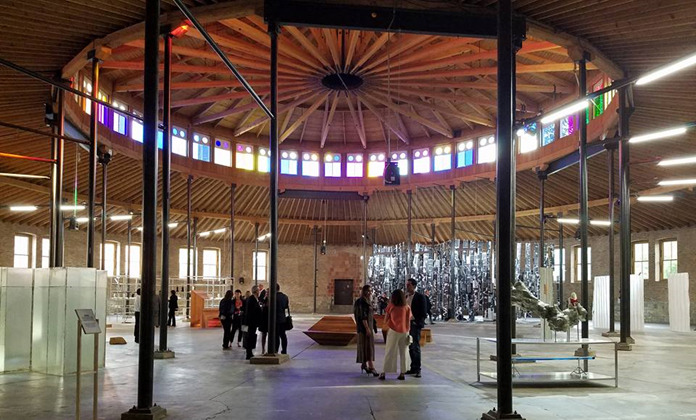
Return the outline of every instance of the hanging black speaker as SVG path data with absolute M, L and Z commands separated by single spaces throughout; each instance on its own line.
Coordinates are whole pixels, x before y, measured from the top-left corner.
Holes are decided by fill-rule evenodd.
M 384 175 L 384 186 L 391 185 L 397 186 L 400 185 L 400 174 L 397 162 L 389 161 L 385 163 Z

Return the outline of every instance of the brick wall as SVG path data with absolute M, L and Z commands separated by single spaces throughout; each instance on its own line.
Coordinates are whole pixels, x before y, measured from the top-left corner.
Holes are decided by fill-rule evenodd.
M 289 296 L 291 303 L 291 310 L 298 312 L 309 312 L 313 311 L 314 265 L 314 251 L 312 245 L 281 245 L 279 247 L 279 259 L 278 280 L 282 291 Z M 353 279 L 356 291 L 362 286 L 361 246 L 335 246 L 328 244 L 326 255 L 318 254 L 317 271 L 317 311 L 323 313 L 333 311 L 333 279 Z M 48 237 L 48 229 L 4 223 L 0 222 L 0 237 L 4 238 L 0 244 L 0 266 L 13 266 L 14 235 L 20 233 L 34 235 L 36 247 L 36 265 L 41 266 L 41 238 Z M 250 289 L 253 284 L 253 259 L 254 243 L 235 243 L 235 278 L 245 277 L 245 285 L 236 282 L 235 286 L 245 291 Z M 65 265 L 73 267 L 85 266 L 87 249 L 86 244 L 87 235 L 84 229 L 79 231 L 65 231 Z M 230 277 L 230 241 L 215 241 L 198 238 L 198 274 L 203 275 L 202 249 L 213 248 L 220 250 L 220 276 Z M 170 239 L 170 277 L 179 276 L 179 248 L 186 248 L 186 239 Z M 123 235 L 107 235 L 107 241 L 118 241 L 120 252 L 120 272 L 125 274 L 127 236 Z M 131 241 L 135 244 L 140 244 L 140 233 L 134 230 Z M 158 247 L 157 269 L 158 277 L 161 269 L 161 247 Z M 101 236 L 97 234 L 96 262 L 100 261 L 99 241 Z M 262 242 L 259 246 L 259 251 L 268 250 L 268 242 Z

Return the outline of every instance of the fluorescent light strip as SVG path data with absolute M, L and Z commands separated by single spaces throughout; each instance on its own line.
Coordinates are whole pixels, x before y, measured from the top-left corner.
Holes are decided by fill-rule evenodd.
M 173 223 L 169 223 L 168 226 L 171 229 L 176 228 L 178 226 L 178 222 L 171 222 Z
M 259 241 L 263 241 L 271 237 L 271 233 L 268 233 L 258 237 L 257 240 Z
M 677 158 L 673 159 L 663 160 L 658 163 L 658 166 L 671 166 L 685 164 L 689 164 L 696 163 L 696 156 L 692 156 L 688 157 L 682 158 Z
M 556 220 L 558 221 L 556 222 L 563 224 L 579 224 L 579 219 L 561 218 L 560 218 Z
M 127 215 L 114 215 L 109 218 L 113 221 L 123 221 L 132 220 L 133 215 L 129 215 L 131 214 Z
M 551 122 L 555 121 L 582 110 L 586 109 L 589 105 L 589 99 L 584 99 L 577 102 L 571 104 L 542 118 L 541 121 L 542 124 L 547 124 Z
M 658 139 L 680 135 L 686 133 L 687 129 L 686 127 L 679 127 L 661 131 L 638 136 L 631 137 L 629 141 L 631 143 L 638 143 Z
M 673 201 L 674 197 L 671 195 L 656 195 L 652 196 L 639 196 L 636 201 L 643 202 L 669 202 Z
M 687 185 L 696 184 L 696 179 L 681 179 L 679 180 L 669 180 L 661 181 L 657 184 L 660 186 L 670 186 Z
M 35 211 L 39 208 L 38 207 L 33 205 L 21 205 L 17 206 L 11 206 L 9 207 L 10 211 L 19 212 L 28 212 Z
M 647 84 L 653 81 L 683 69 L 692 65 L 696 64 L 696 53 L 674 63 L 658 69 L 638 79 L 635 84 L 638 85 L 642 85 Z
M 7 177 L 15 178 L 36 179 L 50 179 L 50 177 L 48 176 L 39 175 L 25 174 L 6 173 L 2 172 L 4 173 L 0 173 L 0 176 Z
M 216 233 L 222 233 L 226 232 L 227 228 L 221 228 L 219 229 L 214 230 L 211 232 Z
M 207 237 L 212 233 L 209 231 L 205 231 L 207 232 L 202 232 L 198 235 L 201 237 Z
M 89 217 L 80 217 L 75 219 L 75 221 L 78 223 L 87 223 L 89 221 Z
M 590 220 L 590 225 L 601 226 L 611 226 L 612 224 L 610 221 L 606 220 Z
M 61 205 L 60 207 L 62 211 L 78 211 L 85 210 L 86 207 L 83 205 Z

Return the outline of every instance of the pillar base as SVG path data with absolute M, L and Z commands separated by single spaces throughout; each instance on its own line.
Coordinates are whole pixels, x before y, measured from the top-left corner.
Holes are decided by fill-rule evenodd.
M 631 336 L 627 336 L 626 339 L 626 343 L 631 344 L 635 344 L 635 338 L 634 340 Z
M 608 332 L 603 332 L 601 335 L 604 337 L 620 337 L 620 333 L 615 331 L 606 331 Z
M 131 408 L 128 412 L 122 413 L 121 420 L 155 420 L 164 419 L 166 416 L 166 409 L 156 405 L 152 407 L 143 409 L 139 409 L 135 407 Z
M 583 346 L 575 350 L 574 355 L 580 357 L 592 357 L 596 356 L 596 352 L 592 350 L 587 347 Z
M 154 359 L 171 359 L 175 358 L 175 352 L 171 351 L 172 350 L 160 351 L 158 350 L 154 352 Z
M 495 408 L 487 413 L 482 414 L 481 420 L 487 420 L 510 419 L 517 419 L 526 420 L 522 416 L 515 411 L 514 413 L 510 414 L 502 414 L 496 411 Z
M 619 342 L 618 344 L 617 342 L 617 350 L 622 351 L 631 351 L 632 349 L 632 344 Z
M 285 354 L 263 354 L 265 355 L 255 356 L 250 359 L 250 364 L 271 365 L 279 365 L 289 361 L 290 360 L 289 355 Z

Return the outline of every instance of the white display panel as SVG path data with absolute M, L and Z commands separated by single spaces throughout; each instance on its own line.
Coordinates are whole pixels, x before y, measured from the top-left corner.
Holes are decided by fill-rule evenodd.
M 30 368 L 31 343 L 31 310 L 33 275 L 33 269 L 13 268 L 0 268 L 0 372 L 6 372 L 20 370 L 26 370 Z
M 674 273 L 669 275 L 668 280 L 669 317 L 670 329 L 677 332 L 691 332 L 690 310 L 689 289 L 689 277 L 688 273 Z
M 641 275 L 630 275 L 630 294 L 631 314 L 630 318 L 631 328 L 631 332 L 640 332 L 644 331 L 644 281 Z
M 596 276 L 594 279 L 594 287 L 592 311 L 593 328 L 604 330 L 609 330 L 610 300 L 609 295 L 610 291 L 609 284 L 610 276 Z

